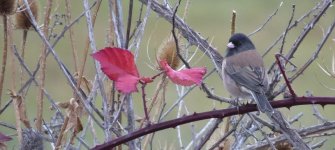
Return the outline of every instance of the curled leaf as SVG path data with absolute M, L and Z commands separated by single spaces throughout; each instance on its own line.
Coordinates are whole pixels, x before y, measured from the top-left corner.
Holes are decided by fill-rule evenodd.
M 206 68 L 204 67 L 193 68 L 189 69 L 185 69 L 178 71 L 174 70 L 168 65 L 167 61 L 163 60 L 158 63 L 160 63 L 160 67 L 164 70 L 169 78 L 173 83 L 178 84 L 184 86 L 190 86 L 194 84 L 200 85 L 202 81 L 203 77 L 206 73 Z

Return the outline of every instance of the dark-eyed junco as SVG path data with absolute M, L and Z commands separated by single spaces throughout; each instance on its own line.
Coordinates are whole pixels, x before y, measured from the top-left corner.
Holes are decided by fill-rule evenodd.
M 262 57 L 260 56 L 251 40 L 245 35 L 240 33 L 236 33 L 229 39 L 229 43 L 227 45 L 227 51 L 224 59 L 222 65 L 222 70 L 223 82 L 226 88 L 231 95 L 236 97 L 243 98 L 253 98 L 258 106 L 259 111 L 263 112 L 268 112 L 272 113 L 273 110 L 265 94 L 268 88 L 268 80 Z

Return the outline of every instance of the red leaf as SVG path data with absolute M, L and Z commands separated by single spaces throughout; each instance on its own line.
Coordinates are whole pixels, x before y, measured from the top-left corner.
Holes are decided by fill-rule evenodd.
M 173 83 L 178 84 L 184 86 L 190 86 L 194 84 L 200 85 L 202 81 L 204 74 L 206 74 L 206 68 L 202 67 L 197 68 L 185 69 L 178 71 L 173 70 L 167 63 L 167 61 L 163 60 L 161 61 L 160 62 L 161 68 L 165 71 L 167 75 Z
M 117 81 L 116 79 L 115 86 L 116 84 L 116 89 L 122 92 L 127 94 L 129 93 L 136 92 L 138 91 L 136 85 L 138 84 L 139 80 L 139 78 L 134 76 L 129 75 L 126 75 L 119 77 Z
M 137 91 L 137 89 L 136 85 L 138 84 L 139 80 L 139 74 L 136 66 L 134 61 L 134 57 L 132 53 L 130 51 L 119 48 L 113 48 L 107 47 L 93 54 L 92 55 L 93 58 L 100 62 L 102 71 L 112 80 L 115 81 L 116 87 L 116 89 L 122 92 L 123 93 L 127 93 L 125 94 Z
M 0 143 L 2 143 L 12 140 L 12 138 L 0 132 Z

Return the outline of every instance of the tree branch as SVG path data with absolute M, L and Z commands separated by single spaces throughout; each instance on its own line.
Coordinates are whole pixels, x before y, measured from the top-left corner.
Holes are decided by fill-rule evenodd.
M 180 125 L 192 122 L 197 121 L 213 118 L 222 118 L 235 115 L 248 113 L 249 112 L 258 111 L 256 104 L 246 104 L 248 105 L 225 109 L 209 111 L 210 112 L 196 113 L 176 119 L 154 124 L 148 127 L 143 128 L 113 140 L 103 144 L 97 146 L 92 149 L 97 150 L 102 150 L 106 149 L 106 150 L 126 142 L 140 137 L 151 133 L 170 128 L 173 128 Z M 324 106 L 328 104 L 335 104 L 335 97 L 297 97 L 293 98 L 284 100 L 272 101 L 271 104 L 273 108 L 280 108 L 285 107 L 289 108 L 293 106 L 303 105 L 318 104 Z

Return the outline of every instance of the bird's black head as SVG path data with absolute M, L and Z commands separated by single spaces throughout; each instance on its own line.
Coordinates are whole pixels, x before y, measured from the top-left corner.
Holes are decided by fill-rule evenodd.
M 227 46 L 227 50 L 226 57 L 232 56 L 241 52 L 251 50 L 255 50 L 255 47 L 251 40 L 245 35 L 241 33 L 235 33 L 229 40 L 229 42 Z

